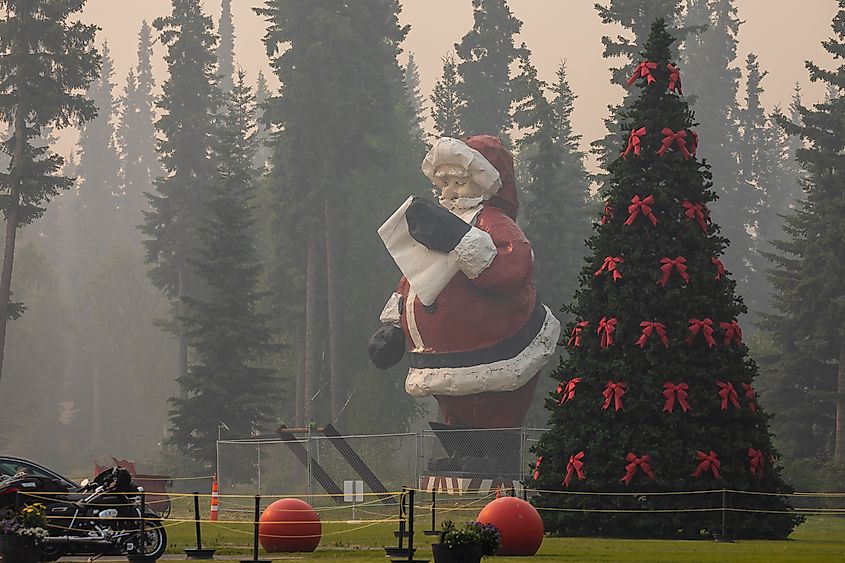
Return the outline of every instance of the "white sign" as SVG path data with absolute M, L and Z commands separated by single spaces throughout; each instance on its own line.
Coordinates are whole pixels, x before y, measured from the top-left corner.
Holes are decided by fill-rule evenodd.
M 363 502 L 364 496 L 364 484 L 362 480 L 344 480 L 344 502 Z

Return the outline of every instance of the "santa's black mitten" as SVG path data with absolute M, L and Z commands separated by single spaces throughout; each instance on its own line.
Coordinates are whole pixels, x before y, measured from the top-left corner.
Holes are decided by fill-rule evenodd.
M 368 348 L 369 355 L 371 360 L 375 366 L 381 369 L 387 369 L 398 363 L 404 357 L 406 345 L 403 330 L 399 327 L 391 323 L 385 323 L 373 334 L 369 341 Z
M 431 250 L 447 253 L 455 248 L 467 232 L 471 229 L 471 225 L 456 216 L 446 209 L 423 198 L 414 198 L 407 210 L 405 215 L 410 234 L 413 238 Z

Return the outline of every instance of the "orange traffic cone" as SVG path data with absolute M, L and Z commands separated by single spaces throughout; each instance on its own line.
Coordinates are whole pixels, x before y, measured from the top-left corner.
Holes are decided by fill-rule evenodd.
M 210 516 L 210 520 L 216 522 L 218 519 L 218 482 L 216 474 L 213 477 L 211 497 Z

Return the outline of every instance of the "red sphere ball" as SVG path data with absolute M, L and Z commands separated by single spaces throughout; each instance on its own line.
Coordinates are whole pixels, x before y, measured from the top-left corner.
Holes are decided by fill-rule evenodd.
M 515 497 L 501 497 L 487 504 L 479 514 L 477 520 L 482 523 L 495 525 L 499 529 L 501 536 L 501 545 L 496 555 L 531 556 L 537 552 L 543 540 L 544 534 L 544 525 L 538 512 L 530 503 Z
M 301 500 L 293 498 L 287 498 L 275 501 L 265 509 L 260 518 L 259 531 L 259 538 L 261 546 L 268 552 L 313 552 L 319 544 L 321 537 L 321 524 L 319 516 L 309 504 Z

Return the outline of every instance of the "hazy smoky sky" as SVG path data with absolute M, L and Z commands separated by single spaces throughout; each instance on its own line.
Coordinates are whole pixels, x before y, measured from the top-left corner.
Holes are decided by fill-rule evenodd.
M 609 83 L 608 61 L 602 58 L 601 35 L 616 36 L 622 29 L 601 23 L 594 7 L 595 0 L 510 0 L 509 5 L 516 16 L 524 22 L 520 39 L 532 50 L 532 59 L 542 78 L 551 81 L 561 60 L 566 60 L 571 86 L 578 96 L 573 117 L 575 129 L 582 134 L 585 147 L 593 140 L 603 136 L 607 104 L 617 103 L 622 97 L 621 89 Z M 788 106 L 796 82 L 801 85 L 806 101 L 816 101 L 823 95 L 822 86 L 809 83 L 804 65 L 806 58 L 828 65 L 831 59 L 819 43 L 831 35 L 830 23 L 837 9 L 835 0 L 736 0 L 740 19 L 744 21 L 739 33 L 739 49 L 736 65 L 742 67 L 749 51 L 758 54 L 761 68 L 770 72 L 763 81 L 763 103 L 770 110 L 776 105 Z M 404 45 L 403 64 L 409 51 L 414 53 L 420 70 L 422 91 L 427 98 L 441 70 L 441 59 L 473 24 L 471 0 L 403 0 L 401 22 L 412 26 Z M 142 21 L 169 13 L 171 0 L 88 0 L 84 13 L 84 19 L 97 23 L 102 29 L 98 40 L 107 40 L 115 60 L 115 81 L 118 91 L 122 90 L 129 67 L 135 64 L 137 33 Z M 251 10 L 264 3 L 259 0 L 232 0 L 236 35 L 236 61 L 253 80 L 261 69 L 276 86 L 261 40 L 265 30 L 264 21 Z M 159 85 L 165 75 L 162 47 L 157 44 L 154 62 Z M 217 25 L 220 13 L 220 0 L 204 0 L 204 8 Z M 74 140 L 73 135 L 63 135 L 60 152 L 67 153 Z

